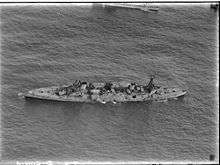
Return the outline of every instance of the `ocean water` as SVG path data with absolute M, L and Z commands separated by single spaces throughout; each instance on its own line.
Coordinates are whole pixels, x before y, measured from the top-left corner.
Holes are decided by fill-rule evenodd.
M 217 37 L 218 31 L 217 27 L 218 13 L 210 9 L 209 4 L 191 5 L 185 5 L 165 4 L 160 6 L 159 12 L 153 12 L 149 13 L 130 9 L 104 9 L 98 6 L 54 5 L 29 5 L 20 6 L 1 6 L 1 143 L 1 160 L 49 160 L 60 161 L 64 160 L 93 161 L 153 161 L 157 160 L 168 161 L 209 161 L 210 155 L 215 155 L 217 160 L 216 145 L 218 140 L 216 136 L 218 107 L 216 100 L 217 46 Z M 152 74 L 156 75 L 155 83 L 166 86 L 176 86 L 187 89 L 188 93 L 183 99 L 170 101 L 163 103 L 144 103 L 108 104 L 65 103 L 35 100 L 26 100 L 19 98 L 17 94 L 35 88 L 72 83 L 76 79 L 94 82 L 115 81 L 124 81 L 147 82 Z

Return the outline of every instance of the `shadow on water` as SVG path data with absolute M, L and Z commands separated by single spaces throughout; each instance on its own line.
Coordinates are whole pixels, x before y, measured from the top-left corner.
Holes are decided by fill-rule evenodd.
M 101 12 L 105 12 L 111 14 L 109 13 L 114 13 L 117 9 L 117 8 L 109 6 L 107 7 L 108 6 L 104 6 L 101 4 L 93 4 L 91 8 L 91 11 L 95 13 L 95 12 L 100 11 Z
M 115 103 L 117 104 L 109 103 L 104 104 L 98 103 L 87 103 L 67 102 L 63 102 L 44 100 L 32 99 L 28 99 L 25 101 L 24 108 L 25 114 L 31 117 L 39 117 L 41 116 L 49 118 L 54 118 L 54 119 L 59 117 L 64 118 L 61 120 L 68 121 L 76 119 L 81 119 L 88 120 L 91 116 L 97 119 L 101 119 L 107 117 L 112 117 L 110 118 L 119 117 L 123 120 L 125 120 L 128 118 L 132 118 L 144 116 L 144 120 L 146 121 L 150 118 L 156 114 L 155 108 L 163 109 L 165 107 L 169 107 L 173 105 L 181 105 L 185 104 L 184 97 L 181 97 L 176 100 L 170 100 L 164 103 L 159 103 L 148 101 L 150 102 L 137 102 Z
M 151 102 L 135 102 L 119 103 L 115 104 L 111 103 L 104 104 L 98 103 L 87 103 L 67 102 L 51 101 L 47 100 L 33 99 L 26 99 L 24 106 L 24 108 L 25 112 L 29 115 L 37 115 L 43 113 L 43 114 L 50 113 L 56 113 L 58 114 L 62 112 L 66 117 L 70 117 L 70 116 L 74 118 L 78 116 L 81 113 L 90 113 L 90 111 L 102 113 L 106 113 L 106 111 L 112 115 L 128 113 L 145 113 L 149 112 L 149 108 L 151 104 Z
M 34 117 L 43 115 L 46 116 L 55 117 L 62 114 L 64 116 L 68 118 L 71 117 L 72 119 L 76 117 L 80 114 L 81 108 L 82 110 L 83 104 L 81 103 L 61 102 L 51 101 L 45 100 L 31 99 L 25 99 L 24 110 L 26 114 L 26 115 Z

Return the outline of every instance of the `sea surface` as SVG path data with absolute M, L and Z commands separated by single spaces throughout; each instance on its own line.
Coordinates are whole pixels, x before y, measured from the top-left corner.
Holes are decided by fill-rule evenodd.
M 218 111 L 217 92 L 217 37 L 218 31 L 217 27 L 218 13 L 210 9 L 209 4 L 189 5 L 162 4 L 158 12 L 145 12 L 138 10 L 118 8 L 103 8 L 99 6 L 66 4 L 62 5 L 36 5 L 31 4 L 16 6 L 1 6 L 1 142 L 1 160 L 10 160 L 97 161 L 153 161 L 157 160 L 166 161 L 209 161 L 211 155 L 218 159 L 216 148 L 218 140 L 216 136 Z M 19 97 L 17 93 L 27 91 L 36 88 L 57 85 L 68 84 L 78 79 L 93 82 L 117 81 L 148 82 L 151 75 L 156 75 L 155 84 L 176 87 L 187 89 L 188 94 L 182 99 L 165 102 L 153 102 L 114 104 L 63 103 L 59 102 L 33 100 L 25 100 Z

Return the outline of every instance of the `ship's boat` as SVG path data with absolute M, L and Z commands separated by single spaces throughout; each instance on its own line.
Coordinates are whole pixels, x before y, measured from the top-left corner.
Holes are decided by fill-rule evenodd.
M 101 5 L 105 8 L 110 8 L 108 7 L 115 8 L 122 8 L 135 9 L 145 11 L 157 11 L 159 10 L 159 6 L 153 4 L 147 3 L 104 3 Z
M 34 98 L 48 100 L 62 101 L 77 102 L 96 102 L 105 103 L 110 102 L 115 103 L 119 102 L 144 101 L 161 101 L 171 99 L 175 99 L 186 94 L 186 90 L 184 90 L 177 88 L 170 88 L 155 86 L 153 82 L 153 78 L 151 78 L 149 82 L 145 85 L 140 85 L 136 83 L 120 82 L 93 83 L 77 81 L 70 85 L 48 87 L 31 90 L 26 93 L 19 93 L 26 98 Z

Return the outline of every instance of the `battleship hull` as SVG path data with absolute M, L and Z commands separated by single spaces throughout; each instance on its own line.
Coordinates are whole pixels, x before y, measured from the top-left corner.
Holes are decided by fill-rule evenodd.
M 73 102 L 82 102 L 93 103 L 97 102 L 104 103 L 110 102 L 114 103 L 125 102 L 129 102 L 150 101 L 164 101 L 170 99 L 177 99 L 177 98 L 185 95 L 187 91 L 176 88 L 159 88 L 155 90 L 154 90 L 150 93 L 145 92 L 126 94 L 128 93 L 118 92 L 120 93 L 112 92 L 107 92 L 101 95 L 94 91 L 93 92 L 92 94 L 83 93 L 83 91 L 74 92 L 69 95 L 65 95 L 65 94 L 61 95 L 57 95 L 56 96 L 55 91 L 61 87 L 50 87 L 46 88 L 42 88 L 31 90 L 26 93 L 20 93 L 19 95 L 25 97 L 23 98 L 31 99 L 52 100 L 52 101 Z

